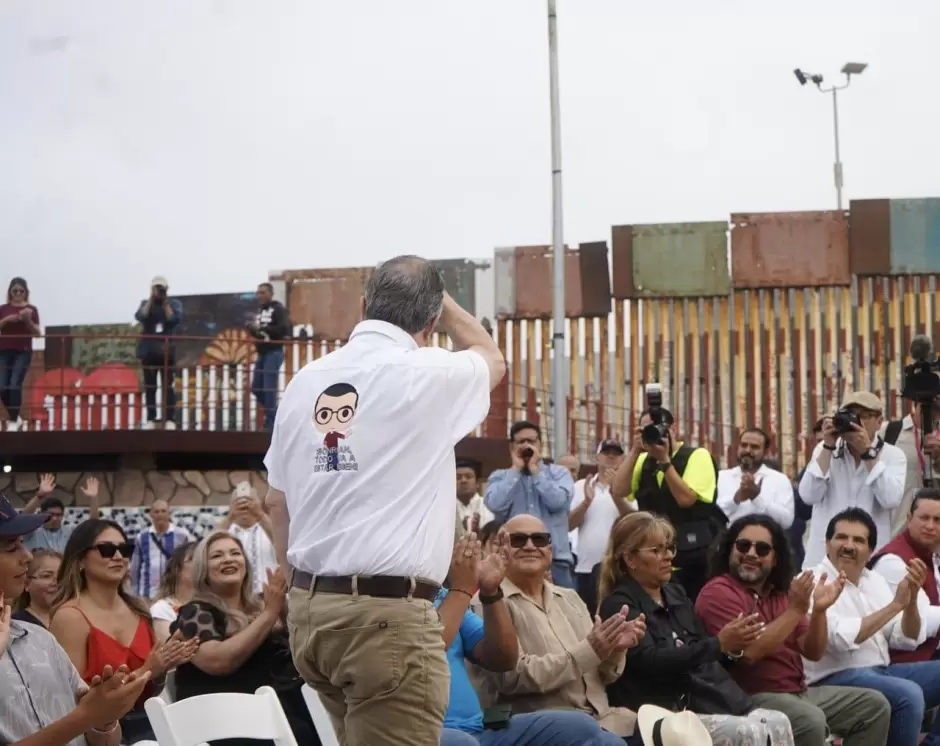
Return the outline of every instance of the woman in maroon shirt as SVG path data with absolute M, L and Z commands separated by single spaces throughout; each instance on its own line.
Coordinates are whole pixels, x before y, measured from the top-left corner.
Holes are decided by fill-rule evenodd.
M 9 285 L 6 304 L 0 305 L 0 399 L 8 413 L 7 429 L 17 429 L 21 426 L 20 411 L 22 399 L 22 387 L 32 359 L 32 337 L 38 336 L 40 332 L 38 310 L 29 303 L 29 292 L 27 283 L 23 278 L 15 277 Z

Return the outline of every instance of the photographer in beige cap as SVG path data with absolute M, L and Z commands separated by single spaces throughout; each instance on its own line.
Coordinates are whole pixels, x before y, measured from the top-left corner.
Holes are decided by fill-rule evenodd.
M 157 426 L 175 430 L 175 417 L 176 395 L 174 389 L 175 367 L 175 350 L 171 340 L 182 319 L 182 304 L 168 295 L 169 283 L 165 276 L 155 276 L 151 281 L 149 297 L 141 303 L 134 317 L 142 326 L 137 351 L 137 355 L 142 364 L 147 420 L 141 424 L 146 430 Z M 157 393 L 158 379 L 161 385 L 160 405 L 158 410 Z
M 869 392 L 854 392 L 845 397 L 837 412 L 822 419 L 822 438 L 816 447 L 799 485 L 799 494 L 803 501 L 812 508 L 811 528 L 803 568 L 815 568 L 826 556 L 826 529 L 832 517 L 848 508 L 860 508 L 872 516 L 877 532 L 874 552 L 891 540 L 891 513 L 901 503 L 906 475 L 906 457 L 898 447 L 885 442 L 878 434 L 883 421 L 884 404 L 877 396 Z

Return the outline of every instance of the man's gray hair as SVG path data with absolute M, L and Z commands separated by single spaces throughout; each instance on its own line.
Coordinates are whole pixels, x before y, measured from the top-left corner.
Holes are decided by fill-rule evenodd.
M 433 323 L 441 313 L 443 304 L 444 284 L 442 274 L 425 259 L 411 255 L 403 255 L 391 259 L 378 266 L 371 276 L 365 288 L 365 319 L 384 321 L 398 327 L 410 334 L 417 334 Z

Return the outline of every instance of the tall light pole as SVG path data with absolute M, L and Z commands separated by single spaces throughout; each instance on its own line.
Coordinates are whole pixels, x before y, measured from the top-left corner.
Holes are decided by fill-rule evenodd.
M 843 210 L 843 172 L 840 151 L 840 145 L 837 92 L 849 87 L 852 75 L 859 75 L 868 67 L 867 63 L 846 63 L 841 71 L 845 76 L 845 82 L 841 85 L 834 84 L 827 88 L 823 88 L 823 75 L 806 73 L 798 69 L 793 71 L 799 83 L 804 86 L 808 82 L 813 82 L 821 93 L 832 93 L 835 159 L 834 168 L 834 180 L 837 196 L 837 205 L 839 210 Z
M 552 455 L 556 461 L 566 453 L 567 407 L 565 336 L 566 319 L 565 298 L 565 246 L 563 228 L 563 208 L 560 107 L 558 72 L 558 42 L 556 0 L 548 0 L 548 13 L 550 77 L 552 203 L 553 284 L 552 397 L 554 404 Z

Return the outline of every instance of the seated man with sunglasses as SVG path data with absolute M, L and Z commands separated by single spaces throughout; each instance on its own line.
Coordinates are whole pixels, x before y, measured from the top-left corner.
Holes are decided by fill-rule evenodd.
M 843 737 L 845 746 L 881 746 L 887 737 L 891 711 L 885 696 L 869 689 L 834 686 L 807 687 L 803 659 L 819 661 L 828 647 L 826 611 L 838 600 L 846 579 L 842 575 L 828 580 L 824 574 L 816 583 L 810 570 L 793 579 L 794 566 L 785 530 L 767 515 L 751 514 L 732 522 L 712 557 L 711 579 L 698 596 L 695 609 L 709 634 L 715 634 L 740 615 L 758 614 L 765 625 L 762 635 L 740 652 L 731 656 L 730 673 L 756 706 L 785 713 L 790 721 L 796 746 L 819 746 L 830 733 Z
M 517 636 L 519 652 L 517 664 L 508 671 L 491 671 L 472 664 L 468 666 L 483 708 L 507 708 L 513 715 L 548 710 L 572 710 L 587 713 L 605 730 L 622 737 L 633 734 L 636 715 L 628 709 L 609 706 L 605 685 L 616 679 L 624 669 L 626 650 L 636 645 L 645 630 L 643 619 L 627 620 L 625 610 L 613 615 L 605 622 L 597 625 L 575 590 L 564 588 L 546 581 L 546 573 L 552 562 L 552 538 L 542 521 L 525 513 L 509 520 L 504 528 L 509 538 L 509 559 L 505 577 L 495 595 L 476 595 L 472 604 L 479 615 L 496 598 L 503 599 Z

